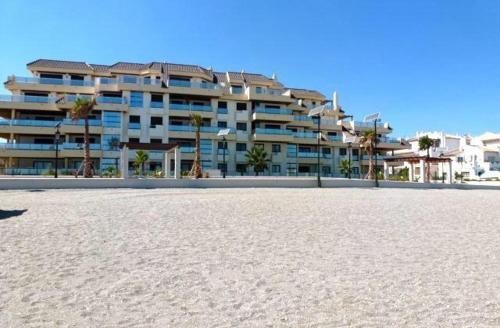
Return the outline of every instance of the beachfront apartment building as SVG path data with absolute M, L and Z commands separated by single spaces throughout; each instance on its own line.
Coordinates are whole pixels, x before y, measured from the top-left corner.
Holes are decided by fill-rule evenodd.
M 225 148 L 228 175 L 252 174 L 252 170 L 246 164 L 245 153 L 254 146 L 264 146 L 271 159 L 266 175 L 312 175 L 316 173 L 318 151 L 320 156 L 322 176 L 340 176 L 339 162 L 352 154 L 355 178 L 367 171 L 368 159 L 357 143 L 346 145 L 343 134 L 350 133 L 360 135 L 373 125 L 352 120 L 340 107 L 332 108 L 321 120 L 320 147 L 317 146 L 318 133 L 315 119 L 307 116 L 310 109 L 327 102 L 327 98 L 318 91 L 287 87 L 280 82 L 277 77 L 243 72 L 220 72 L 194 65 L 175 64 L 163 62 L 139 63 L 118 62 L 112 65 L 89 64 L 83 62 L 40 59 L 27 64 L 31 77 L 9 76 L 4 85 L 12 94 L 0 96 L 0 139 L 0 167 L 4 174 L 42 174 L 55 166 L 55 125 L 60 123 L 61 139 L 58 166 L 63 173 L 80 169 L 83 158 L 83 122 L 71 120 L 69 111 L 77 98 L 95 98 L 97 103 L 90 121 L 91 156 L 95 167 L 103 170 L 110 166 L 120 167 L 120 142 L 152 144 L 177 143 L 181 150 L 181 171 L 189 171 L 194 158 L 195 130 L 190 121 L 190 115 L 195 113 L 204 117 L 201 132 L 201 159 L 204 170 L 220 170 L 223 166 L 223 152 Z M 393 130 L 388 123 L 378 123 L 379 142 L 378 149 L 381 154 L 408 147 L 406 142 L 388 137 Z M 152 171 L 166 168 L 163 152 L 151 151 L 146 168 Z M 224 143 L 217 133 L 226 128 L 231 130 Z M 134 160 L 135 152 L 129 153 L 129 168 Z
M 434 132 L 417 132 L 415 136 L 407 139 L 411 148 L 404 150 L 398 150 L 394 152 L 396 156 L 426 156 L 427 152 L 419 149 L 419 139 L 424 136 L 428 136 L 435 141 L 435 145 L 429 151 L 430 157 L 446 157 L 451 159 L 452 163 L 452 173 L 462 175 L 466 179 L 477 179 L 500 178 L 500 134 L 496 133 L 487 132 L 479 136 L 462 135 L 436 131 Z M 431 176 L 441 176 L 447 170 L 443 165 L 435 163 L 431 165 Z M 416 175 L 420 175 L 419 168 L 416 168 Z

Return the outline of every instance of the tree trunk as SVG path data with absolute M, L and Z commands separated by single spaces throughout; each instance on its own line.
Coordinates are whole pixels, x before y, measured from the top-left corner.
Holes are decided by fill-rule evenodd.
M 84 120 L 84 177 L 87 178 L 91 178 L 93 177 L 92 166 L 90 155 L 90 149 L 89 130 L 89 126 L 88 117 L 85 117 Z
M 195 156 L 192 169 L 192 176 L 193 176 L 197 179 L 202 178 L 201 160 L 200 135 L 200 131 L 201 127 L 197 125 L 196 130 L 195 153 Z
M 430 183 L 430 166 L 429 157 L 430 159 L 429 147 L 427 150 L 427 161 L 426 165 L 427 169 L 427 180 L 426 182 Z
M 368 150 L 369 161 L 369 165 L 367 177 L 369 179 L 374 179 L 374 173 L 373 156 L 373 149 L 370 147 Z

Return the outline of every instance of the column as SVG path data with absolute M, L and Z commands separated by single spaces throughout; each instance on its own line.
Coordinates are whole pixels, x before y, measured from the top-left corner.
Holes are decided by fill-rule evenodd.
M 422 158 L 419 162 L 420 170 L 420 177 L 419 181 L 420 183 L 424 183 L 426 182 L 425 179 L 426 175 L 425 168 L 425 162 Z
M 174 175 L 175 179 L 180 179 L 181 177 L 181 156 L 180 147 L 177 146 L 175 149 L 174 159 L 175 161 L 175 171 Z
M 452 167 L 452 163 L 451 159 L 448 163 L 448 181 L 451 185 L 453 182 L 453 177 L 452 173 L 453 174 Z
M 167 151 L 166 153 L 165 151 L 165 168 L 164 166 L 165 173 L 165 177 L 170 178 L 171 166 L 171 151 Z
M 121 164 L 121 174 L 123 179 L 127 179 L 128 177 L 128 149 L 126 145 L 123 145 L 121 152 L 121 159 L 120 157 Z
M 389 167 L 387 162 L 385 160 L 384 162 L 384 172 L 383 170 L 384 174 L 384 178 L 386 181 L 389 177 Z
M 408 182 L 414 182 L 415 178 L 414 170 L 414 166 L 413 162 L 409 162 L 410 169 L 409 170 L 409 179 L 410 181 Z

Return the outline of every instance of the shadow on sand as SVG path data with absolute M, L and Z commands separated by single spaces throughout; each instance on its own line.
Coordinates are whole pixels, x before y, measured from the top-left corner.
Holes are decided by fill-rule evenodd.
M 0 210 L 0 220 L 2 220 L 21 215 L 27 211 L 27 209 L 22 209 L 24 210 L 8 210 L 6 211 Z

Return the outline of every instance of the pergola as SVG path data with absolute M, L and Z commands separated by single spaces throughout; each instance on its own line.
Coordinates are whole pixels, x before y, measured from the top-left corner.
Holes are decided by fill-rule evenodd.
M 121 156 L 120 155 L 121 162 L 121 166 L 122 178 L 128 178 L 128 150 L 142 150 L 161 151 L 165 151 L 165 177 L 170 177 L 170 164 L 173 153 L 174 159 L 174 179 L 181 179 L 181 154 L 179 145 L 175 143 L 163 144 L 140 143 L 126 142 L 120 142 Z
M 420 181 L 422 183 L 426 182 L 426 174 L 424 174 L 425 170 L 426 163 L 448 163 L 448 182 L 451 183 L 453 182 L 452 171 L 452 159 L 447 157 L 431 157 L 414 155 L 412 156 L 401 156 L 389 157 L 384 159 L 384 178 L 387 179 L 389 174 L 389 167 L 391 163 L 408 163 L 410 168 L 410 173 L 409 177 L 410 181 L 415 181 L 415 172 L 414 165 L 418 164 L 420 168 L 420 174 L 422 178 Z

